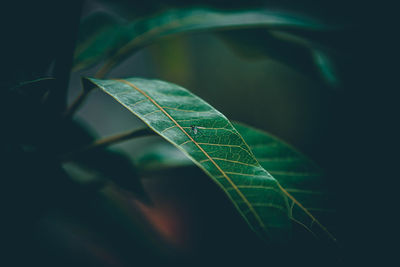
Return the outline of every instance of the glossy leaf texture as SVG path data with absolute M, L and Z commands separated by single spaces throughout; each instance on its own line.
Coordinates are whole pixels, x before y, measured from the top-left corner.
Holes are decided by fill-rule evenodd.
M 328 190 L 325 178 L 324 173 L 313 161 L 309 159 L 290 145 L 279 139 L 261 130 L 234 121 L 234 126 L 246 141 L 260 165 L 270 173 L 280 184 L 286 191 L 302 204 L 305 208 L 319 219 L 324 218 L 329 219 L 335 213 L 330 202 L 331 198 L 331 194 Z M 311 232 L 317 232 L 321 230 L 319 226 L 314 224 L 313 220 L 301 209 L 292 202 L 291 211 L 293 218 L 302 218 L 297 223 L 302 223 L 304 227 Z
M 332 197 L 328 190 L 323 171 L 312 161 L 294 148 L 283 141 L 263 131 L 243 124 L 238 122 L 232 122 L 233 125 L 247 143 L 260 165 L 266 170 L 280 183 L 282 187 L 301 203 L 309 211 L 317 218 L 327 222 L 335 214 L 335 210 L 331 206 Z M 173 168 L 190 166 L 189 160 L 173 146 L 165 143 L 160 143 L 144 151 L 137 157 L 136 161 L 139 167 L 145 172 L 150 172 L 156 170 L 163 170 L 169 168 Z M 302 219 L 296 223 L 301 223 L 309 232 L 319 231 L 314 224 L 298 206 L 293 206 L 291 210 L 294 218 L 302 217 Z
M 84 84 L 89 87 L 99 87 L 147 124 L 153 130 L 180 150 L 213 179 L 226 194 L 249 225 L 259 236 L 266 240 L 274 242 L 286 242 L 290 239 L 291 218 L 302 224 L 303 217 L 309 217 L 305 223 L 310 219 L 320 225 L 313 216 L 278 183 L 258 162 L 243 138 L 225 116 L 204 101 L 180 86 L 162 81 L 137 78 L 130 78 L 125 80 L 109 80 L 85 79 Z M 297 218 L 292 218 L 293 205 L 297 205 L 306 214 Z
M 79 70 L 88 67 L 92 64 L 101 60 L 106 59 L 105 63 L 98 73 L 98 77 L 104 77 L 114 66 L 139 49 L 153 42 L 162 37 L 191 32 L 225 30 L 249 28 L 279 29 L 283 30 L 290 29 L 295 29 L 307 31 L 323 31 L 331 28 L 323 24 L 304 17 L 287 13 L 269 11 L 264 9 L 236 11 L 220 11 L 211 9 L 195 8 L 189 9 L 177 9 L 169 10 L 154 16 L 126 22 L 119 21 L 110 15 L 104 14 L 94 14 L 86 19 L 83 23 L 81 29 L 80 37 L 75 56 L 75 65 L 74 70 Z M 96 31 L 91 29 L 90 25 L 96 25 L 101 30 Z M 105 16 L 110 16 L 110 19 L 106 19 Z

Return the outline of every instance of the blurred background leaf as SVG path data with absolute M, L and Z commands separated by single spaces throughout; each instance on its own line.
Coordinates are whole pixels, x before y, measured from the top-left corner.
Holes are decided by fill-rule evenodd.
M 329 90 L 307 72 L 268 58 L 248 60 L 227 49 L 221 38 L 202 32 L 161 40 L 143 49 L 112 70 L 112 77 L 137 76 L 167 80 L 189 88 L 230 117 L 274 134 L 295 145 L 326 169 L 328 190 L 336 196 L 337 220 L 333 221 L 345 252 L 345 263 L 393 264 L 396 253 L 396 222 L 390 217 L 395 209 L 396 181 L 393 175 L 397 157 L 393 144 L 397 133 L 388 128 L 396 121 L 396 83 L 390 79 L 396 77 L 393 57 L 397 48 L 391 38 L 395 7 L 384 3 L 349 1 L 267 1 L 185 0 L 147 1 L 117 0 L 112 1 L 87 0 L 82 17 L 101 10 L 121 21 L 143 18 L 174 8 L 193 8 L 193 4 L 205 8 L 230 10 L 263 8 L 305 15 L 332 25 L 346 25 L 338 34 L 316 32 L 272 31 L 282 40 L 282 33 L 299 36 L 312 41 L 323 54 L 312 53 L 320 64 L 333 64 L 334 75 L 340 76 L 337 90 Z M 182 252 L 176 253 L 176 243 L 156 241 L 148 247 L 139 244 L 154 235 L 141 229 L 142 238 L 127 233 L 115 213 L 115 206 L 106 204 L 112 212 L 101 210 L 95 216 L 92 212 L 101 203 L 87 187 L 82 195 L 77 193 L 80 186 L 67 186 L 58 180 L 66 176 L 50 166 L 55 156 L 35 152 L 33 146 L 19 145 L 20 137 L 43 132 L 42 140 L 48 140 L 52 149 L 65 144 L 65 148 L 83 142 L 67 128 L 48 122 L 45 130 L 38 130 L 44 123 L 34 124 L 36 111 L 21 112 L 18 108 L 31 106 L 18 103 L 12 108 L 8 89 L 28 80 L 51 76 L 57 56 L 65 54 L 70 34 L 70 19 L 79 19 L 71 1 L 63 3 L 45 0 L 34 1 L 7 1 L 3 3 L 1 20 L 5 39 L 1 42 L 2 74 L 1 82 L 2 159 L 2 177 L 4 195 L 3 231 L 4 257 L 0 265 L 85 266 L 150 265 L 149 259 L 157 266 L 175 264 L 185 257 L 185 265 L 207 265 L 211 258 L 220 265 L 235 264 L 247 265 L 250 257 L 257 263 L 264 263 L 266 259 L 282 266 L 307 265 L 314 263 L 318 266 L 335 265 L 320 251 L 320 246 L 307 239 L 308 232 L 298 235 L 297 243 L 280 254 L 272 248 L 265 249 L 253 236 L 231 207 L 229 202 L 204 174 L 192 168 L 157 172 L 158 179 L 143 179 L 144 184 L 156 207 L 146 208 L 146 216 L 154 218 L 143 224 L 153 224 L 156 233 L 169 233 L 167 240 L 181 240 Z M 141 126 L 139 122 L 111 100 L 99 93 L 93 93 L 87 104 L 80 111 L 77 117 L 96 130 L 96 138 Z M 113 148 L 132 157 L 160 139 L 153 137 L 116 144 Z M 80 90 L 80 75 L 93 76 L 100 65 L 72 74 L 69 97 L 73 98 Z M 118 194 L 132 204 L 132 194 L 113 183 L 106 183 Z M 389 177 L 382 188 L 377 185 L 377 177 Z M 163 255 L 155 252 L 155 247 L 168 247 Z M 139 218 L 143 211 L 137 213 L 126 208 L 125 212 Z M 199 202 L 203 192 L 208 192 L 208 199 Z M 58 205 L 58 199 L 65 198 L 68 205 Z M 139 264 L 139 260 L 147 258 L 147 262 Z M 23 132 L 13 131 L 15 126 Z M 85 216 L 94 220 L 84 221 Z M 47 212 L 50 205 L 54 211 Z
M 81 122 L 74 121 L 74 127 L 77 135 L 85 136 L 85 140 L 91 140 L 80 144 L 71 144 L 66 152 L 74 152 L 73 148 L 77 149 L 77 153 L 74 153 L 65 160 L 64 167 L 68 170 L 72 177 L 83 184 L 87 183 L 100 188 L 109 182 L 111 182 L 135 195 L 140 201 L 148 202 L 149 200 L 140 181 L 135 163 L 130 160 L 128 156 L 121 151 L 107 147 L 100 147 L 84 151 L 78 150 L 81 148 L 91 144 L 92 142 L 96 140 L 96 134 Z M 71 133 L 71 128 L 69 130 Z
M 277 31 L 271 35 L 267 29 L 298 30 L 305 32 L 332 32 L 334 28 L 306 17 L 294 14 L 260 9 L 254 10 L 228 11 L 199 8 L 192 9 L 178 9 L 165 11 L 158 15 L 143 19 L 138 19 L 126 22 L 120 19 L 116 19 L 114 14 L 103 12 L 95 13 L 88 16 L 82 23 L 78 46 L 75 56 L 75 70 L 85 69 L 105 58 L 105 64 L 99 71 L 98 76 L 102 77 L 107 73 L 117 64 L 141 48 L 163 37 L 184 33 L 209 30 L 216 31 L 249 28 L 257 29 L 259 31 L 245 31 L 221 34 L 227 40 L 238 50 L 245 50 L 244 54 L 251 54 L 253 58 L 260 55 L 273 57 L 280 60 L 289 65 L 300 62 L 304 59 L 310 63 L 295 66 L 299 69 L 318 77 L 326 72 L 319 73 L 317 68 L 321 65 L 315 65 L 314 59 L 311 55 L 315 45 L 311 46 L 311 42 L 300 37 L 284 38 L 279 36 Z M 334 77 L 330 79 L 322 75 L 326 82 L 331 82 Z M 333 67 L 329 65 L 324 68 Z
M 329 48 L 322 45 L 299 34 L 278 30 L 251 29 L 240 30 L 218 33 L 218 36 L 232 49 L 241 56 L 253 60 L 261 60 L 269 58 L 282 63 L 309 77 L 314 80 L 328 85 L 334 88 L 339 87 L 340 79 L 333 61 L 332 62 L 333 55 L 329 54 Z M 338 32 L 330 31 L 330 34 L 337 35 Z

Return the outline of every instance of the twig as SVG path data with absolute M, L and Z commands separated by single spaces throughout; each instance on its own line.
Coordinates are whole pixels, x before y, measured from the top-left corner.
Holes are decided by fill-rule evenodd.
M 67 161 L 71 160 L 74 156 L 80 154 L 93 150 L 105 147 L 114 144 L 127 140 L 139 137 L 150 136 L 155 134 L 156 133 L 148 128 L 140 128 L 142 129 L 137 129 L 122 133 L 112 136 L 97 140 L 90 144 L 79 149 L 65 154 L 59 158 L 63 161 Z
M 64 117 L 72 117 L 85 100 L 89 94 L 92 90 L 82 90 L 80 94 L 78 96 L 73 102 L 66 110 L 64 113 Z

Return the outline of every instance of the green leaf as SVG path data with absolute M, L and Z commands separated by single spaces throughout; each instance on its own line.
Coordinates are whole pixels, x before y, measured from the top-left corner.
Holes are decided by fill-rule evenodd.
M 138 156 L 134 159 L 139 169 L 143 172 L 156 170 L 160 170 L 168 168 L 188 166 L 193 166 L 193 162 L 180 151 L 170 144 L 165 142 L 159 142 L 149 145 L 140 152 Z
M 282 186 L 288 192 L 301 203 L 318 218 L 323 218 L 328 219 L 334 214 L 334 210 L 330 207 L 329 196 L 323 172 L 316 164 L 292 147 L 281 140 L 261 130 L 236 122 L 233 125 L 247 143 L 260 165 L 272 175 Z M 189 166 L 188 159 L 173 146 L 161 143 L 147 149 L 137 156 L 136 161 L 142 171 L 148 172 L 170 168 L 182 167 Z M 294 218 L 303 217 L 301 221 L 306 222 L 310 218 L 304 217 L 304 212 L 295 205 L 291 211 Z M 314 230 L 311 222 L 303 227 L 310 231 Z
M 124 80 L 109 80 L 87 79 L 83 80 L 86 87 L 96 85 L 137 116 L 153 130 L 180 150 L 213 179 L 226 194 L 252 229 L 264 239 L 274 242 L 286 242 L 290 236 L 292 208 L 296 204 L 306 215 L 299 218 L 310 217 L 313 222 L 322 227 L 316 219 L 296 200 L 260 165 L 242 137 L 232 125 L 226 117 L 204 101 L 180 86 L 162 81 L 137 78 L 132 78 Z
M 119 24 L 115 22 L 109 23 L 113 19 L 105 20 L 106 22 L 100 24 L 103 29 L 94 35 L 82 33 L 81 36 L 87 35 L 89 38 L 82 38 L 78 46 L 75 56 L 75 70 L 83 69 L 100 60 L 107 58 L 105 65 L 98 71 L 98 76 L 102 77 L 118 63 L 139 49 L 162 37 L 183 33 L 213 30 L 222 30 L 252 28 L 279 29 L 299 29 L 307 31 L 319 31 L 329 29 L 326 25 L 314 21 L 310 19 L 290 14 L 270 11 L 261 9 L 255 10 L 231 11 L 219 11 L 210 9 L 195 8 L 191 9 L 175 9 L 164 12 L 156 16 Z M 83 23 L 82 30 L 90 28 Z M 87 24 L 95 24 L 88 19 Z
M 98 12 L 88 16 L 82 21 L 79 32 L 77 43 L 77 47 L 74 54 L 74 62 L 73 71 L 77 71 L 88 67 L 99 62 L 102 59 L 106 57 L 113 47 L 119 46 L 120 39 L 124 32 L 123 22 L 119 19 L 111 14 L 103 12 Z
M 75 180 L 81 183 L 93 183 L 94 186 L 102 186 L 106 182 L 110 181 L 122 188 L 129 191 L 139 198 L 144 201 L 148 201 L 148 197 L 139 178 L 136 166 L 125 153 L 108 147 L 98 147 L 98 148 L 86 151 L 80 153 L 72 154 L 70 158 L 66 159 L 62 157 L 64 169 L 68 171 Z M 65 140 L 61 147 L 63 149 L 57 153 L 63 155 L 70 154 L 71 151 L 80 151 L 79 149 L 93 143 L 98 137 L 90 127 L 79 121 L 69 121 L 65 128 L 61 128 L 63 133 L 67 133 L 68 137 L 64 137 Z
M 218 33 L 218 35 L 224 42 L 230 48 L 241 57 L 257 60 L 268 58 L 281 62 L 301 73 L 317 81 L 320 81 L 333 87 L 337 87 L 340 83 L 334 62 L 331 60 L 332 56 L 328 53 L 328 49 L 317 42 L 304 37 L 299 33 L 293 33 L 286 31 L 257 28 L 258 29 L 243 29 L 232 31 Z
M 246 141 L 261 166 L 269 172 L 281 185 L 288 192 L 301 203 L 309 211 L 320 218 L 325 217 L 329 218 L 333 211 L 329 206 L 328 200 L 329 196 L 323 171 L 312 161 L 299 152 L 294 148 L 281 140 L 263 131 L 235 122 L 234 126 Z M 302 209 L 295 205 L 291 210 L 293 218 L 303 218 L 299 221 L 309 230 L 314 232 L 313 222 L 305 223 L 311 218 L 306 216 Z

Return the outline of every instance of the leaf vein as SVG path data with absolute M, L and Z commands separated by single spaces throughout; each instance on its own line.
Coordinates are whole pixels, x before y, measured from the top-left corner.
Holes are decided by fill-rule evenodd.
M 217 160 L 231 162 L 237 164 L 238 164 L 254 167 L 259 167 L 258 165 L 250 164 L 238 161 L 226 159 L 222 158 L 212 157 L 214 160 Z M 200 161 L 200 163 L 202 162 L 209 161 L 209 159 L 205 159 L 205 160 Z
M 214 165 L 231 185 L 237 192 L 240 197 L 246 204 L 251 212 L 252 213 L 259 224 L 265 231 L 266 227 L 262 220 L 251 204 L 239 189 L 236 185 L 229 177 L 226 172 L 221 169 L 221 168 L 211 157 L 191 136 L 181 127 L 169 113 L 165 111 L 165 109 L 161 106 L 145 92 L 131 83 L 125 80 L 117 80 L 135 89 L 145 96 L 147 98 L 169 118 L 172 122 L 176 124 L 178 128 L 180 128 L 183 133 L 186 134 L 189 139 L 202 151 L 204 155 L 210 159 L 210 160 Z

